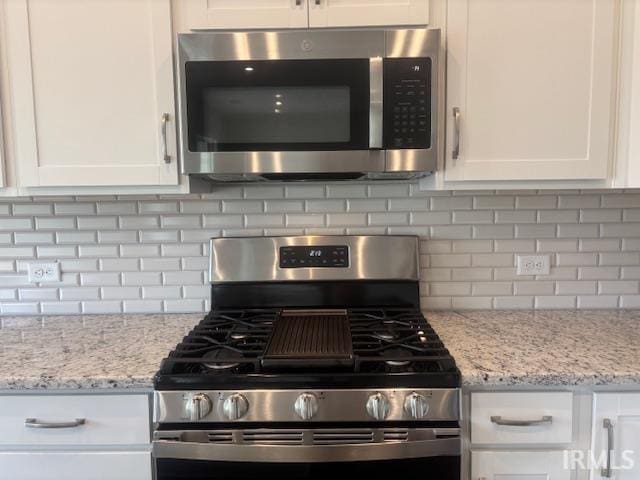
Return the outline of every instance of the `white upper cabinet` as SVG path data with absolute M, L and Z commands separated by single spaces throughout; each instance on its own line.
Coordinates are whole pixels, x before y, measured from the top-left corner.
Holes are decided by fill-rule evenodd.
M 176 3 L 175 8 L 179 12 L 180 22 L 187 30 L 225 29 L 229 30 L 301 28 L 386 26 L 409 25 L 427 25 L 429 16 L 429 0 L 182 0 Z
M 5 172 L 5 151 L 4 149 L 5 147 L 4 143 L 3 130 L 2 109 L 0 105 L 0 187 L 6 187 L 5 177 L 6 173 Z
M 619 107 L 620 111 L 616 173 L 615 187 L 640 187 L 640 2 L 636 0 L 622 0 L 622 33 Z
M 13 143 L 13 157 L 17 167 L 19 187 L 79 186 L 174 185 L 178 183 L 176 150 L 175 109 L 173 82 L 171 17 L 170 0 L 5 0 L 6 48 L 11 106 L 10 118 Z
M 604 461 L 599 465 L 594 465 L 590 479 L 595 480 L 607 479 L 612 480 L 638 480 L 640 476 L 640 393 L 597 393 L 595 397 L 592 433 L 593 437 L 591 449 L 595 458 Z M 607 457 L 610 461 L 610 471 L 607 470 Z
M 378 26 L 395 25 L 427 25 L 429 18 L 429 0 L 309 0 L 309 26 L 313 28 L 320 27 Z
M 189 28 L 194 30 L 203 29 L 253 29 L 306 28 L 308 24 L 308 8 L 307 0 L 181 0 L 175 7 L 184 10 L 185 20 Z
M 446 180 L 550 180 L 605 179 L 608 174 L 612 133 L 612 99 L 614 95 L 614 56 L 617 27 L 616 0 L 448 0 L 447 105 Z

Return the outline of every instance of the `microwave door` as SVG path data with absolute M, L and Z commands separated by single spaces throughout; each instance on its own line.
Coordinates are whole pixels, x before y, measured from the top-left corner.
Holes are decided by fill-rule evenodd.
M 383 171 L 384 165 L 383 153 L 370 151 L 382 148 L 382 58 L 350 59 L 225 61 L 187 61 L 184 66 L 186 98 L 186 138 L 188 150 L 185 160 L 186 173 L 241 174 L 290 174 Z

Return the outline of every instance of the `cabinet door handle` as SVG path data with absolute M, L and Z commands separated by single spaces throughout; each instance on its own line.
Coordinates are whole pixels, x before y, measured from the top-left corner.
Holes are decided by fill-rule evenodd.
M 161 119 L 161 134 L 162 150 L 162 154 L 164 162 L 168 164 L 171 163 L 171 157 L 168 152 L 167 137 L 167 124 L 170 119 L 170 115 L 167 113 L 163 113 Z
M 607 448 L 606 467 L 601 469 L 601 476 L 605 478 L 612 478 L 612 467 L 611 462 L 612 458 L 612 452 L 614 448 L 614 437 L 613 422 L 608 418 L 603 419 L 603 426 L 607 431 Z
M 25 427 L 29 428 L 52 429 L 75 428 L 85 424 L 86 420 L 83 418 L 78 418 L 73 421 L 65 422 L 49 422 L 39 421 L 35 418 L 27 418 L 25 421 Z
M 534 420 L 524 420 L 504 419 L 500 416 L 491 416 L 490 418 L 492 423 L 503 426 L 521 426 L 519 427 L 535 426 L 547 424 L 551 424 L 553 420 L 553 416 L 544 416 L 540 419 Z
M 322 2 L 322 0 L 315 0 L 315 4 L 316 6 L 320 6 Z
M 296 6 L 301 6 L 302 4 L 302 0 L 296 0 L 295 3 Z
M 454 125 L 453 140 L 452 159 L 456 161 L 459 157 L 460 151 L 461 119 L 461 116 L 459 107 L 453 107 L 453 117 Z

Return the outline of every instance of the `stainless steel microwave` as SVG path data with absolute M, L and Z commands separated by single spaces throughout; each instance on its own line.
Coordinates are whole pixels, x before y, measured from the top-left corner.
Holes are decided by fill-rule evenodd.
M 434 29 L 393 30 L 244 32 L 230 33 L 192 33 L 179 35 L 180 138 L 184 173 L 220 181 L 284 180 L 343 180 L 414 178 L 435 171 L 437 146 L 438 64 L 441 31 Z

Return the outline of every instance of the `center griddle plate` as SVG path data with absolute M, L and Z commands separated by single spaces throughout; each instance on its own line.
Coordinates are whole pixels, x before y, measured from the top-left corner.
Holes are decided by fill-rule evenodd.
M 346 310 L 283 310 L 280 314 L 268 339 L 265 354 L 262 360 L 262 364 L 264 368 L 293 367 L 334 367 L 351 366 L 354 362 L 350 325 Z

